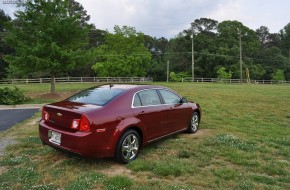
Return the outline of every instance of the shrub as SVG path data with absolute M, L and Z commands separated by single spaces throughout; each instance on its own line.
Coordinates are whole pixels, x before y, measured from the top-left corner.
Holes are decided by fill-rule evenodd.
M 9 105 L 13 105 L 22 103 L 26 101 L 27 99 L 24 95 L 23 91 L 22 91 L 16 87 L 12 88 L 4 87 L 6 88 L 0 88 L 0 104 Z
M 285 81 L 285 79 L 284 70 L 279 69 L 271 75 L 272 79 L 272 80 Z
M 226 72 L 226 68 L 222 67 L 218 69 L 217 74 L 219 79 L 231 79 L 233 72 L 229 71 L 230 72 Z
M 175 82 L 180 82 L 183 80 L 181 79 L 187 77 L 187 75 L 185 72 L 181 72 L 176 74 L 175 72 L 170 72 L 169 79 L 170 77 L 170 81 Z

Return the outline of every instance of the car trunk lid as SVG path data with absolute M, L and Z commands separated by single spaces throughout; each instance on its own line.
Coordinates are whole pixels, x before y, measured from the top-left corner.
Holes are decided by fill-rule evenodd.
M 63 102 L 52 103 L 54 104 L 49 104 L 43 107 L 43 111 L 47 112 L 49 116 L 48 120 L 45 121 L 48 125 L 59 128 L 66 129 L 71 129 L 71 126 L 74 119 L 80 119 L 82 115 L 83 114 L 92 110 L 96 109 L 100 109 L 103 107 L 96 105 L 79 103 L 75 102 L 65 101 L 61 101 Z

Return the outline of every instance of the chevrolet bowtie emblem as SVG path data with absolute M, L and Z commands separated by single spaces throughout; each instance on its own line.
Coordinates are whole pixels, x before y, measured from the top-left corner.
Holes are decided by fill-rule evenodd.
M 63 115 L 61 113 L 57 113 L 57 116 L 61 117 Z

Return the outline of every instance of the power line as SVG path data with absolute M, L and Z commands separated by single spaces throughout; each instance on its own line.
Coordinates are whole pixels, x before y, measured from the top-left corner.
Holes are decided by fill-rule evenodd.
M 148 54 L 142 54 L 143 53 L 139 54 L 104 54 L 100 54 L 95 57 L 115 57 L 132 56 L 148 56 Z M 280 62 L 286 63 L 290 62 L 286 60 L 270 59 L 267 59 L 255 58 L 243 56 L 243 60 L 253 60 L 260 61 L 282 63 Z M 197 55 L 202 55 L 220 57 L 230 58 L 235 59 L 239 59 L 239 56 L 234 56 L 222 54 L 207 53 L 201 52 L 193 52 Z M 175 52 L 171 53 L 159 53 L 154 55 L 186 55 L 186 54 L 190 55 L 193 53 L 191 52 Z

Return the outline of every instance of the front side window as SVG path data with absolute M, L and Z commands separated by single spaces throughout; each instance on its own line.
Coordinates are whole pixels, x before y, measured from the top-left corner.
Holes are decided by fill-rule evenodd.
M 177 104 L 181 102 L 181 98 L 175 94 L 167 90 L 161 89 L 163 90 L 159 90 L 159 91 L 162 96 L 164 100 L 165 104 Z
M 141 106 L 145 106 L 160 105 L 161 103 L 160 99 L 156 90 L 145 90 L 136 94 L 134 100 L 134 104 L 133 102 L 134 107 L 138 107 L 140 105 L 141 102 Z M 140 103 L 139 102 L 140 99 Z

